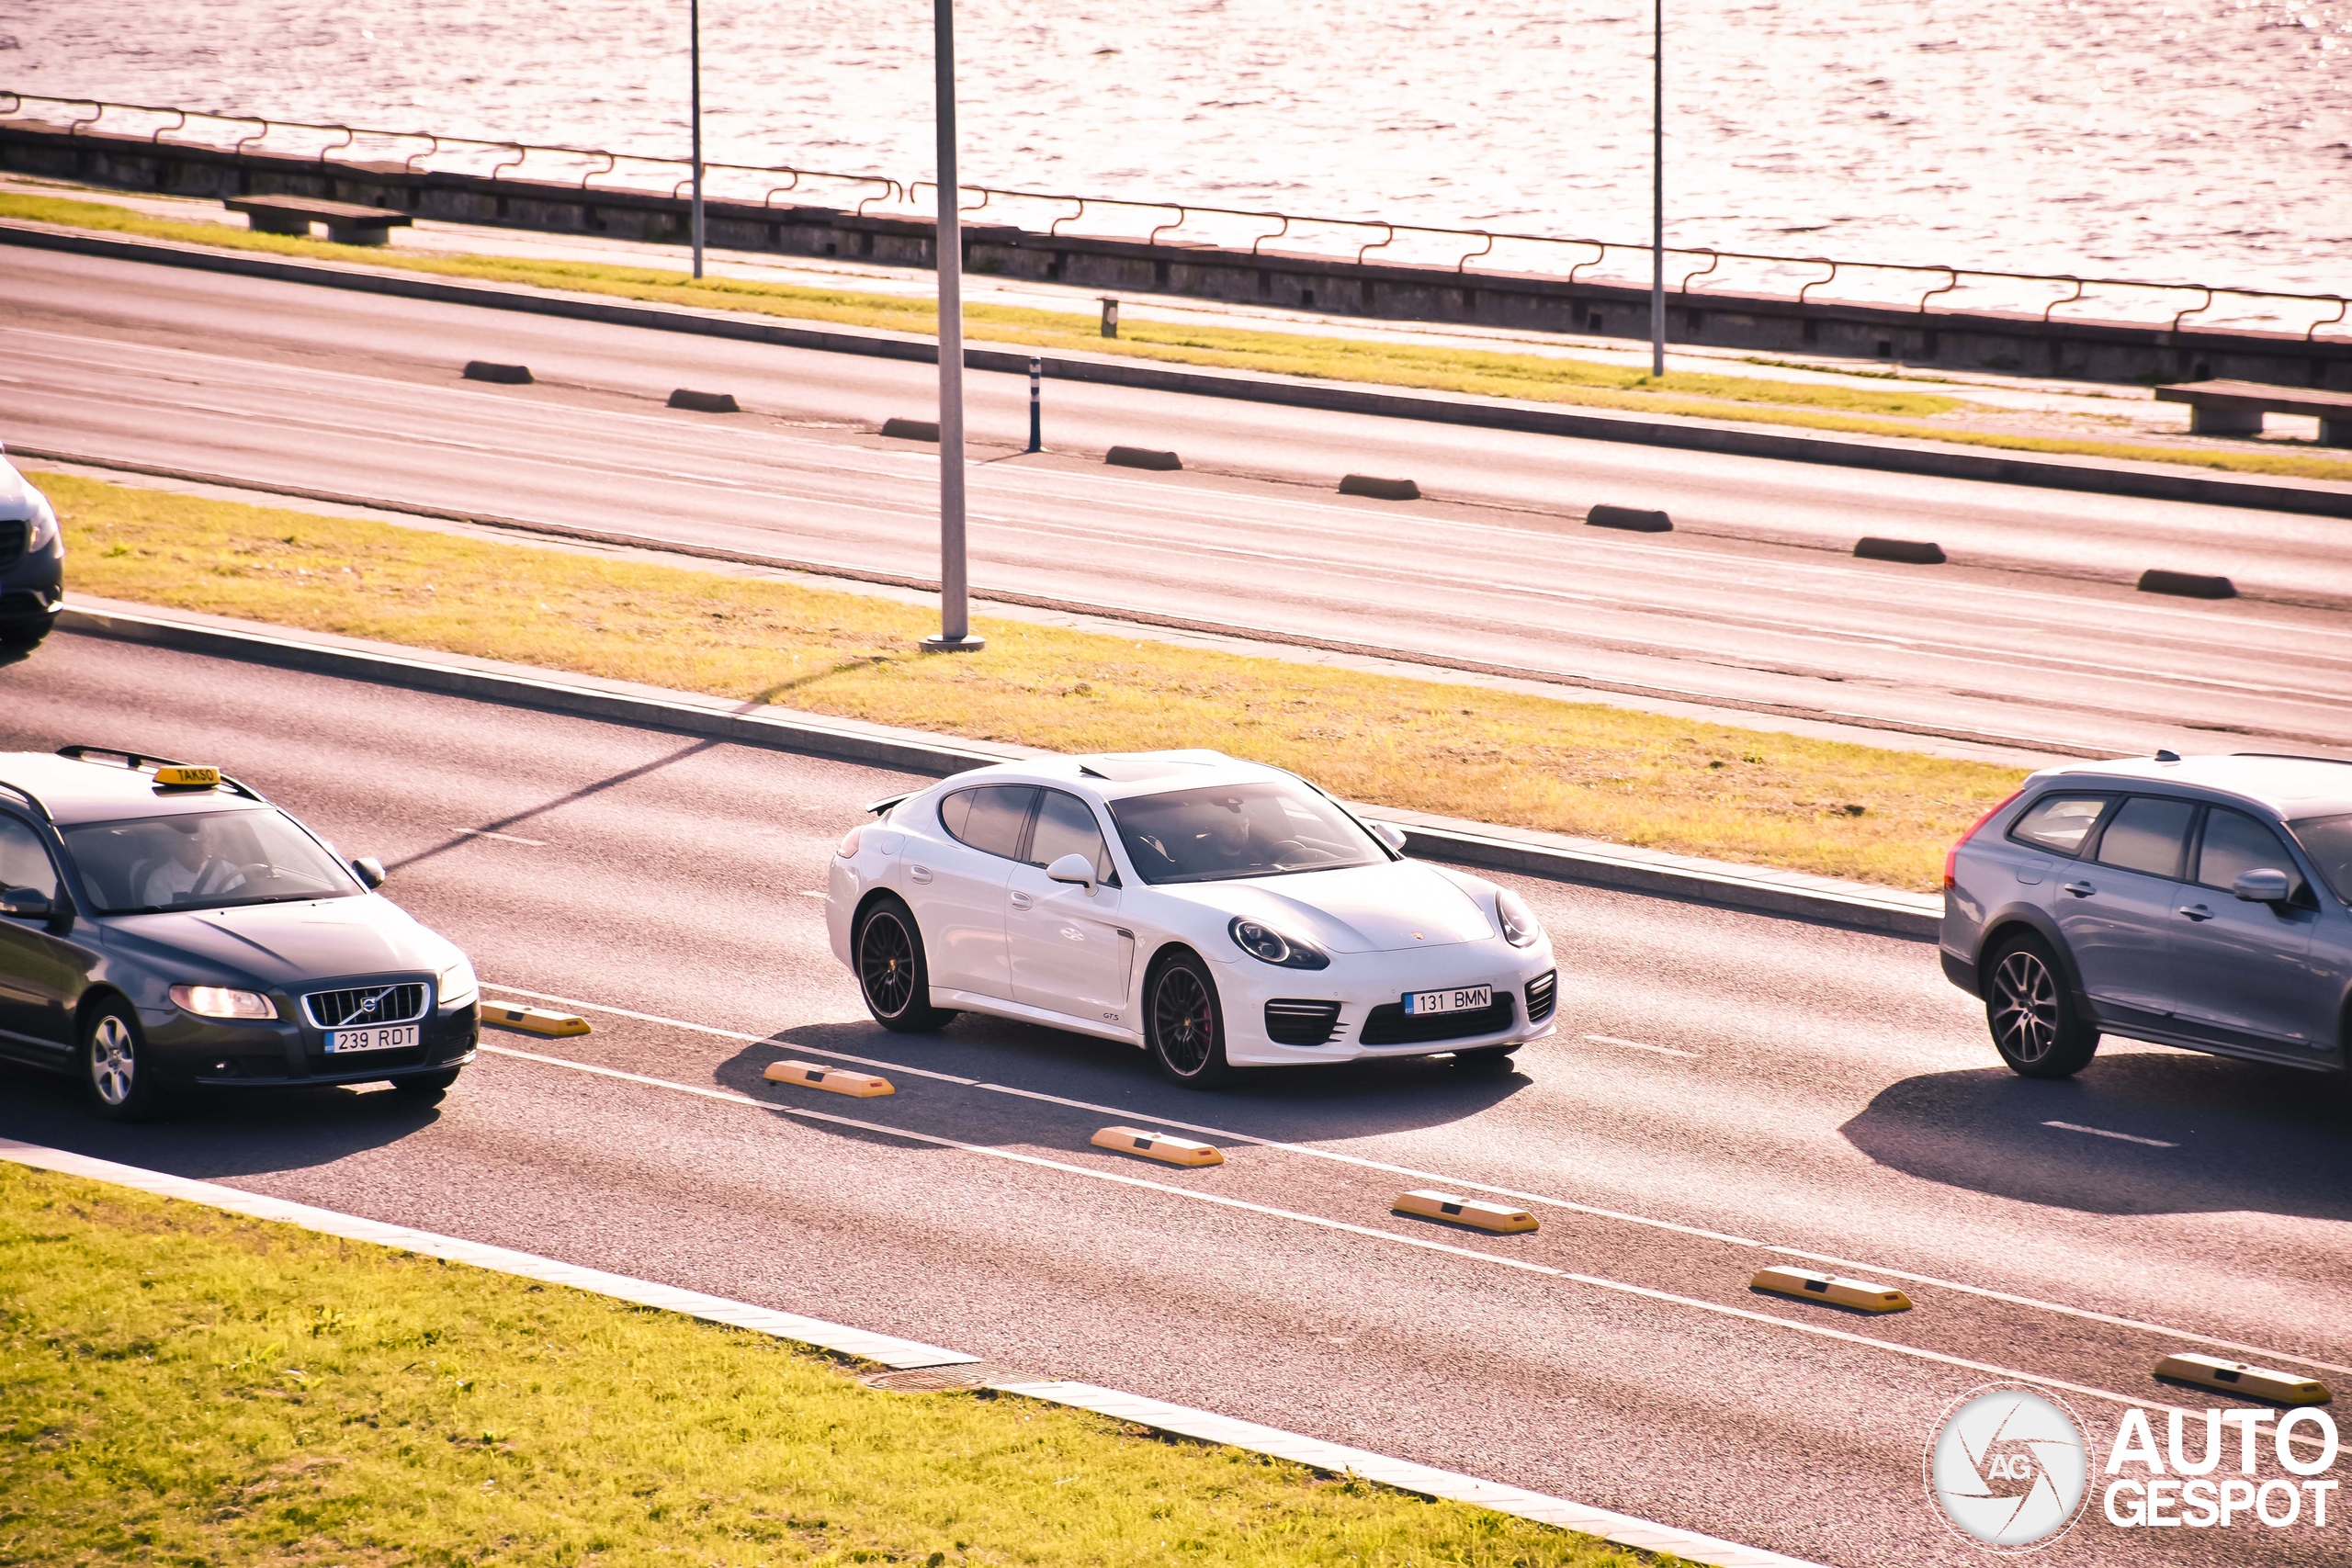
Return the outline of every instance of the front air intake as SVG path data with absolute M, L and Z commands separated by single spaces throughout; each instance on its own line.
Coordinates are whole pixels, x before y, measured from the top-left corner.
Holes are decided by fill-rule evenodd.
M 1296 999 L 1277 999 L 1267 1002 L 1264 1011 L 1267 1035 L 1274 1043 L 1311 1047 L 1328 1043 L 1335 1032 L 1341 1004 L 1336 1001 Z

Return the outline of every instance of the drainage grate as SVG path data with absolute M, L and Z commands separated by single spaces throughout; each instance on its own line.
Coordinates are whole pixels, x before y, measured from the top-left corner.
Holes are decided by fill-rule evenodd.
M 967 1391 L 1001 1383 L 1048 1381 L 1038 1374 L 994 1363 L 978 1362 L 873 1373 L 859 1380 L 866 1386 L 889 1392 L 922 1393 Z

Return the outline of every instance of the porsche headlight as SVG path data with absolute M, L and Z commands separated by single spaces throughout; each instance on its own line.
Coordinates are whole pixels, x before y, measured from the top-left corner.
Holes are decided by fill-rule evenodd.
M 445 1008 L 469 1006 L 479 998 L 479 987 L 475 973 L 468 959 L 460 954 L 451 964 L 441 970 L 436 978 L 436 989 L 440 1006 Z
M 270 998 L 256 992 L 220 987 L 179 985 L 170 987 L 170 998 L 179 1008 L 201 1017 L 232 1020 L 274 1020 L 277 1015 Z
M 1506 888 L 1497 888 L 1497 910 L 1502 932 L 1508 942 L 1516 947 L 1528 947 L 1537 942 L 1543 934 L 1540 922 L 1530 906 L 1520 896 Z
M 1309 944 L 1287 936 L 1259 921 L 1237 916 L 1229 924 L 1229 932 L 1236 944 L 1251 956 L 1272 965 L 1303 970 L 1320 970 L 1329 966 L 1329 957 Z

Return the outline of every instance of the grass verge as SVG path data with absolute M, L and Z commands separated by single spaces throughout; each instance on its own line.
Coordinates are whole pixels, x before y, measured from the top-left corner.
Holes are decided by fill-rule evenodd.
M 976 303 L 966 307 L 967 329 L 974 340 L 1336 380 L 2063 455 L 2176 464 L 2286 477 L 2352 480 L 2352 461 L 2292 452 L 2211 450 L 1965 430 L 1901 422 L 1964 410 L 1965 400 L 1940 394 L 1679 372 L 1654 378 L 1636 369 L 1548 356 L 1320 337 L 1298 333 L 1129 320 L 1115 341 L 1102 338 L 1093 316 Z M 693 280 L 673 271 L 589 263 L 478 255 L 432 255 L 385 249 L 360 250 L 311 239 L 156 219 L 107 204 L 0 192 L 0 216 L 228 248 L 348 262 L 420 272 L 930 335 L 935 334 L 936 310 L 929 299 L 721 277 Z
M 978 657 L 922 656 L 914 646 L 933 626 L 930 611 L 878 597 L 114 485 L 55 473 L 38 476 L 67 530 L 70 585 L 80 592 L 1069 752 L 1205 746 L 1297 771 L 1355 800 L 1922 889 L 1934 887 L 1946 845 L 2020 777 L 2010 769 L 1400 676 L 1385 676 L 1001 620 L 979 621 L 989 649 Z
M 831 1359 L 775 1340 L 586 1294 L 14 1165 L 0 1167 L 0 1562 L 51 1564 L 553 1564 L 896 1562 L 912 1564 L 1458 1564 L 1487 1568 L 1633 1568 L 1634 1559 L 1594 1540 L 1464 1505 L 1430 1501 L 1228 1449 L 1161 1439 L 1128 1424 L 1012 1398 L 892 1394 L 865 1388 Z

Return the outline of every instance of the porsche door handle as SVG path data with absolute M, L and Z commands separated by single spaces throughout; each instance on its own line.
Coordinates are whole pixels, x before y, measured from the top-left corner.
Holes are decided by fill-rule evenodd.
M 911 880 L 920 884 L 928 884 L 933 881 L 933 874 L 930 868 L 918 864 L 910 864 L 909 874 Z
M 1031 908 L 1035 901 L 1033 896 L 1027 892 L 1015 891 L 1011 894 L 1012 907 L 1017 910 L 1025 910 Z
M 2076 880 L 2061 885 L 2064 891 L 2077 897 L 2086 897 L 2091 896 L 2096 890 L 2094 886 L 2085 881 Z
M 2181 907 L 2177 912 L 2182 916 L 2195 921 L 2202 921 L 2212 918 L 2212 911 L 2204 903 Z

